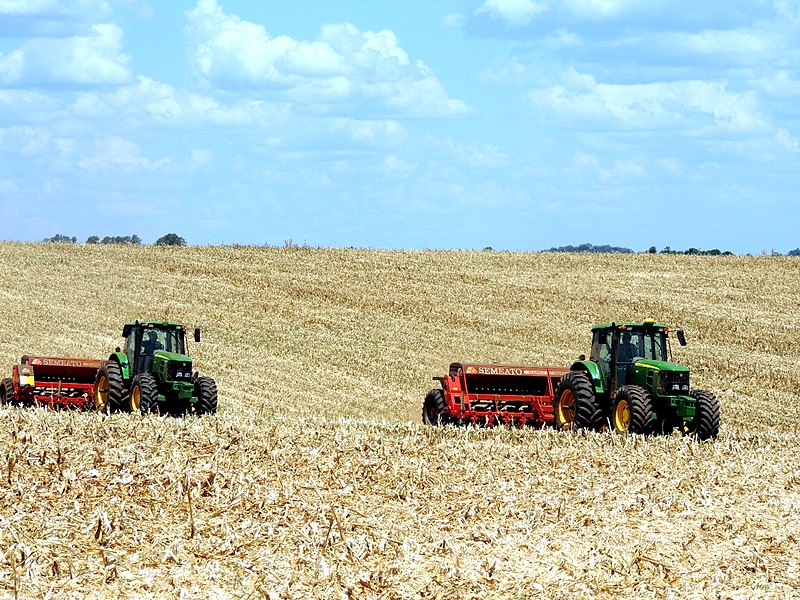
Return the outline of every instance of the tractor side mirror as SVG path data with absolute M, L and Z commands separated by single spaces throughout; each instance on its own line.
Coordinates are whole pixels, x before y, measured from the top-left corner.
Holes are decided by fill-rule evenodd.
M 194 333 L 194 339 L 197 344 L 201 341 L 201 332 L 200 328 L 195 328 Z
M 681 346 L 685 346 L 688 344 L 687 343 L 684 332 L 681 328 L 681 330 L 677 330 L 676 334 L 679 342 Z
M 586 358 L 585 354 L 580 354 L 577 360 L 584 361 Z

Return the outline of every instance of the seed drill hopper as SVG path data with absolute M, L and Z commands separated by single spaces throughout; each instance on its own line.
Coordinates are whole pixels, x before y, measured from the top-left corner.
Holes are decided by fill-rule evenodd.
M 69 408 L 88 409 L 94 407 L 94 385 L 96 374 L 103 361 L 90 359 L 31 356 L 26 355 L 21 358 L 20 363 L 12 366 L 12 376 L 3 380 L 0 386 L 0 401 L 4 404 L 17 404 L 25 406 L 47 406 L 51 408 Z
M 423 422 L 430 425 L 471 424 L 490 426 L 503 425 L 544 427 L 552 425 L 554 417 L 553 400 L 555 390 L 562 376 L 570 370 L 563 368 L 551 367 L 464 363 L 453 362 L 446 376 L 432 378 L 441 383 L 441 388 L 432 389 L 425 398 L 422 414 Z

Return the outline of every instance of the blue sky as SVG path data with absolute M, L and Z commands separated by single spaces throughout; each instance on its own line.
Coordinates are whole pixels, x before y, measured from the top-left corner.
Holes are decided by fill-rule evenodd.
M 169 3 L 138 0 L 0 0 L 0 239 L 36 241 L 60 233 L 78 237 L 138 234 L 146 244 L 171 231 L 193 244 L 297 244 L 391 248 L 493 248 L 525 251 L 586 242 L 646 250 L 649 246 L 730 250 L 737 253 L 786 252 L 800 246 L 800 0 L 729 0 L 725 2 L 610 0 L 444 0 L 433 2 L 201 0 Z

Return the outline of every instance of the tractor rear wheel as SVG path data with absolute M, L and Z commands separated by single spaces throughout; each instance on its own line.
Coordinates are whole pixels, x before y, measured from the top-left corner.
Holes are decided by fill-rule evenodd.
M 14 388 L 12 379 L 7 378 L 2 380 L 0 384 L 0 405 L 11 405 L 15 403 Z
M 592 384 L 587 374 L 580 371 L 570 371 L 562 377 L 556 389 L 554 401 L 554 426 L 561 430 L 587 429 L 598 431 L 603 423 L 603 413 L 596 400 Z
M 691 390 L 690 395 L 696 400 L 694 421 L 688 422 L 684 422 L 683 430 L 686 435 L 694 435 L 700 440 L 714 439 L 718 436 L 720 421 L 720 408 L 719 403 L 715 396 L 710 392 L 701 390 Z
M 611 423 L 614 430 L 619 433 L 644 434 L 649 434 L 653 432 L 653 404 L 651 396 L 642 388 L 638 386 L 623 386 L 617 391 L 612 406 Z
M 442 389 L 436 388 L 428 392 L 425 398 L 422 413 L 422 417 L 423 423 L 427 425 L 438 426 L 447 424 L 448 420 L 445 414 L 446 404 Z
M 205 376 L 197 377 L 195 389 L 198 399 L 195 405 L 195 410 L 197 415 L 210 414 L 216 414 L 218 405 L 218 393 L 216 383 L 212 378 Z
M 121 368 L 117 362 L 113 361 L 108 361 L 97 371 L 94 388 L 94 407 L 96 412 L 106 413 L 117 412 L 124 409 L 123 397 L 124 395 L 124 387 Z
M 130 399 L 130 408 L 131 412 L 143 414 L 147 414 L 158 411 L 158 389 L 155 377 L 149 373 L 140 373 L 134 377 L 131 388 Z

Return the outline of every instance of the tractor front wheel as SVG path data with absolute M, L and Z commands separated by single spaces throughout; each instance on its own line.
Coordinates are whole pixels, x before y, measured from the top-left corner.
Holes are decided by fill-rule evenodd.
M 638 386 L 623 386 L 618 391 L 612 404 L 612 416 L 611 421 L 614 431 L 619 433 L 644 434 L 652 433 L 653 404 L 650 395 L 642 388 Z
M 8 378 L 2 380 L 0 384 L 0 405 L 11 405 L 15 403 L 14 388 L 12 379 Z
M 719 402 L 713 394 L 707 391 L 699 390 L 691 390 L 690 395 L 696 400 L 695 409 L 695 416 L 692 422 L 684 422 L 683 428 L 684 434 L 696 436 L 700 440 L 705 440 L 717 438 L 719 432 L 720 418 L 720 409 Z
M 554 401 L 554 426 L 561 430 L 587 429 L 597 431 L 601 428 L 603 421 L 603 414 L 596 400 L 593 387 L 588 375 L 580 371 L 570 371 L 562 377 L 556 389 Z
M 442 389 L 436 388 L 428 392 L 425 398 L 422 413 L 422 417 L 423 423 L 427 425 L 438 426 L 447 424 L 447 419 L 445 414 L 446 404 Z
M 123 401 L 124 387 L 122 373 L 120 366 L 116 361 L 108 361 L 97 371 L 94 388 L 94 407 L 96 412 L 104 413 L 117 412 L 124 408 Z
M 131 388 L 130 399 L 130 408 L 133 413 L 148 414 L 156 411 L 158 407 L 158 391 L 156 379 L 151 373 L 140 373 L 134 377 Z
M 210 414 L 214 414 L 217 412 L 218 400 L 218 393 L 216 383 L 212 378 L 206 376 L 202 376 L 197 378 L 195 387 L 198 399 L 195 405 L 195 410 L 197 415 Z

